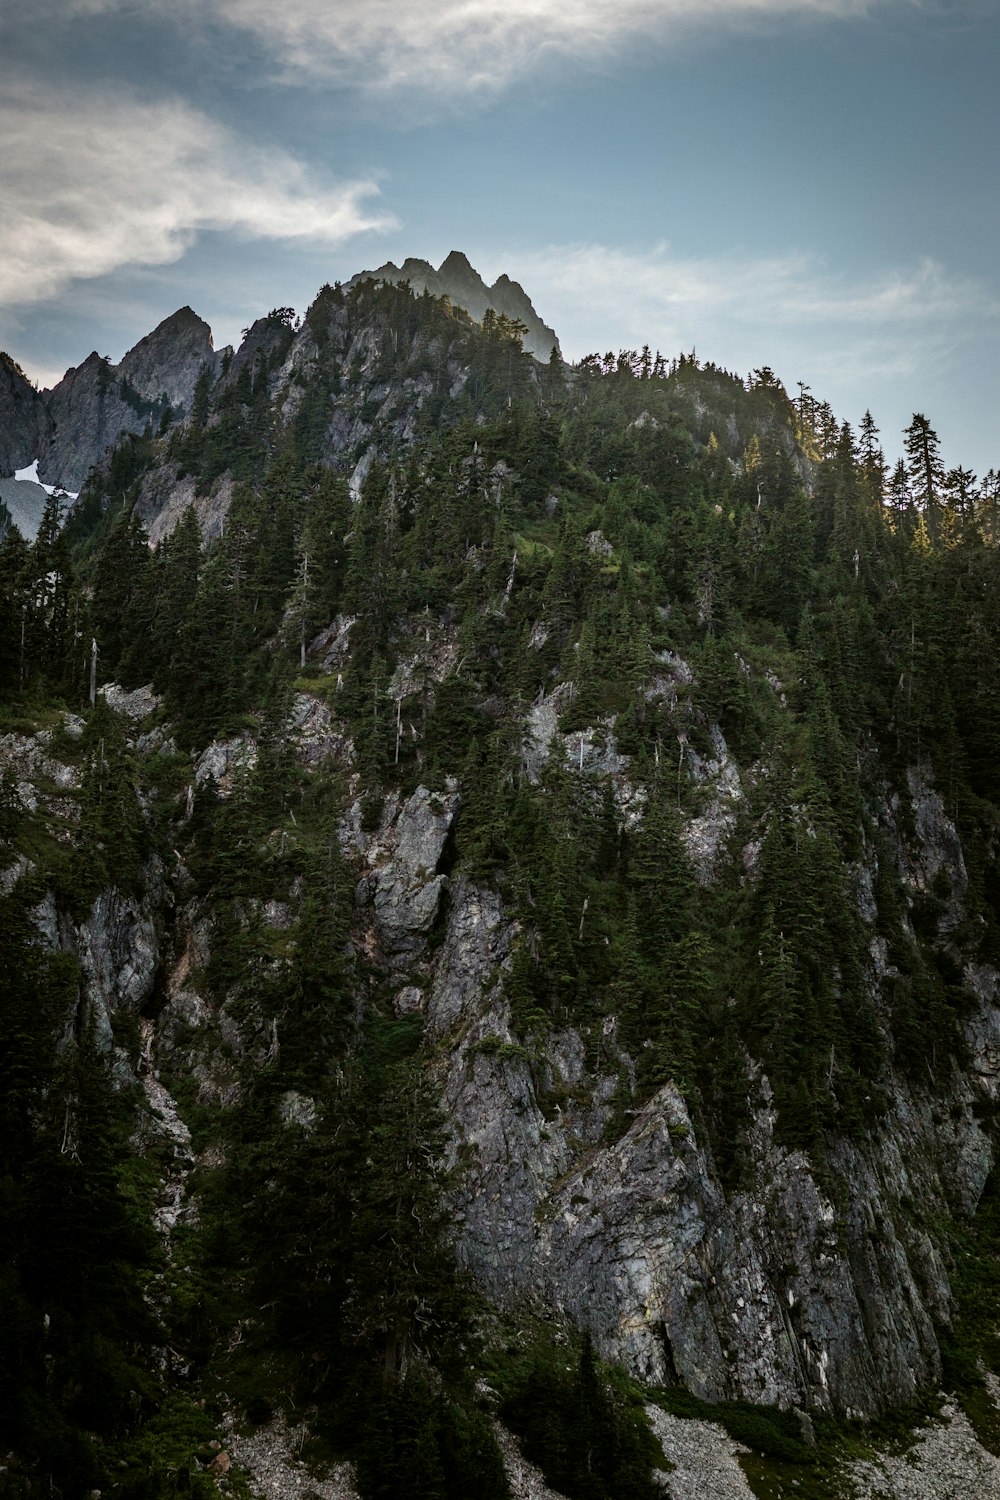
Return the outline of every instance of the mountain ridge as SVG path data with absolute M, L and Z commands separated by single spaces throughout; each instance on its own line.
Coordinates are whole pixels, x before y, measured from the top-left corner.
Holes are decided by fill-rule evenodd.
M 409 257 L 399 267 L 390 261 L 373 270 L 356 273 L 345 285 L 348 289 L 366 278 L 393 284 L 408 283 L 416 294 L 427 292 L 436 296 L 446 296 L 480 322 L 488 309 L 523 322 L 527 328 L 523 345 L 538 361 L 547 362 L 554 349 L 559 352 L 559 341 L 555 331 L 543 322 L 520 283 L 503 274 L 489 287 L 462 251 L 452 251 L 436 270 L 427 260 Z
M 245 364 L 253 362 L 270 323 L 267 317 L 254 321 L 237 349 L 215 350 L 210 326 L 187 304 L 173 312 L 134 344 L 116 365 L 94 350 L 78 366 L 71 366 L 53 387 L 37 392 L 9 355 L 4 355 L 0 377 L 0 475 L 39 460 L 39 477 L 73 492 L 79 491 L 90 469 L 125 433 L 141 434 L 147 423 L 171 422 L 190 408 L 199 376 L 207 369 L 212 384 L 231 366 L 233 380 Z M 521 285 L 503 274 L 488 288 L 462 252 L 453 251 L 436 271 L 428 262 L 409 257 L 400 268 L 389 262 L 374 272 L 360 271 L 344 285 L 348 289 L 367 279 L 394 283 L 409 282 L 417 293 L 446 296 L 480 322 L 488 308 L 525 324 L 524 347 L 541 361 L 547 361 L 559 342 L 554 331 L 542 322 Z

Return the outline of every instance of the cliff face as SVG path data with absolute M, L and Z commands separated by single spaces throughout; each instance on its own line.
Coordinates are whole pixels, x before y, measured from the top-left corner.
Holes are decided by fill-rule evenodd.
M 939 1340 L 953 1313 L 944 1225 L 974 1211 L 993 1161 L 993 1146 L 981 1120 L 1000 1092 L 1000 973 L 983 963 L 968 970 L 967 1063 L 934 1098 L 893 1076 L 890 1109 L 869 1142 L 837 1145 L 822 1182 L 805 1154 L 775 1142 L 773 1102 L 764 1067 L 757 1068 L 746 1187 L 727 1188 L 681 1094 L 668 1082 L 622 1124 L 612 1125 L 619 1078 L 634 1068 L 612 1013 L 594 1030 L 570 1027 L 551 1033 L 542 1052 L 513 1020 L 506 988 L 519 927 L 496 890 L 441 872 L 449 833 L 461 807 L 457 790 L 435 795 L 421 786 L 404 803 L 390 797 L 377 830 L 365 833 L 356 804 L 340 834 L 358 879 L 354 900 L 355 941 L 389 987 L 399 1016 L 423 1016 L 449 1132 L 459 1258 L 491 1300 L 515 1315 L 531 1311 L 590 1329 L 601 1355 L 655 1386 L 680 1382 L 705 1399 L 806 1407 L 868 1417 L 909 1402 L 941 1376 Z M 166 989 L 140 1058 L 118 1049 L 123 1077 L 141 1065 L 196 1080 L 202 1103 L 225 1107 L 236 1100 L 270 1032 L 238 1018 L 237 989 L 221 1006 L 198 980 L 211 962 L 218 920 L 211 906 L 190 899 L 154 858 L 143 870 L 141 893 L 106 889 L 74 924 L 49 894 L 36 911 L 47 942 L 77 955 L 85 979 L 71 1030 L 91 1024 L 100 1048 L 113 1049 L 116 1018 L 142 1015 L 161 973 Z M 891 823 L 895 855 L 908 869 L 913 894 L 931 870 L 960 896 L 964 874 L 961 843 L 925 771 L 912 772 L 913 842 Z M 302 693 L 288 724 L 289 745 L 313 774 L 327 774 L 354 755 L 321 700 Z M 38 807 L 42 782 L 74 792 L 79 774 L 54 756 L 44 735 L 0 740 L 2 763 L 13 768 L 22 804 Z M 195 768 L 195 805 L 210 782 L 225 790 L 257 758 L 254 742 L 245 739 L 208 747 Z M 148 733 L 155 698 L 110 690 L 139 753 L 163 754 L 163 730 Z M 295 925 L 296 894 L 279 888 L 256 918 L 278 933 Z M 875 985 L 886 967 L 874 934 L 869 979 Z M 25 871 L 16 864 L 2 878 L 11 890 Z
M 118 367 L 118 376 L 145 400 L 158 403 L 164 400 L 173 408 L 189 409 L 199 376 L 206 367 L 213 376 L 218 372 L 225 351 L 215 352 L 210 326 L 186 305 L 163 321 L 126 353 Z
M 48 443 L 50 421 L 44 396 L 36 391 L 9 357 L 0 355 L 0 477 L 12 476 L 16 470 L 29 466 Z
M 316 355 L 308 328 L 293 342 L 287 325 L 265 317 L 252 324 L 237 351 L 215 351 L 210 326 L 187 306 L 167 318 L 126 353 L 118 366 L 92 352 L 80 366 L 71 368 L 52 390 L 36 392 L 7 357 L 0 364 L 0 478 L 38 459 L 40 479 L 79 492 L 92 466 L 101 461 L 123 434 L 141 433 L 148 423 L 175 422 L 189 410 L 200 373 L 207 370 L 213 385 L 226 367 L 229 386 L 262 358 L 278 370 L 289 356 L 284 376 L 271 383 L 279 388 L 293 375 L 298 382 Z M 453 251 L 436 271 L 428 262 L 409 258 L 399 267 L 389 263 L 372 272 L 361 272 L 346 284 L 348 289 L 366 280 L 395 284 L 408 283 L 415 293 L 447 298 L 480 322 L 488 308 L 525 324 L 524 348 L 545 363 L 559 343 L 555 332 L 541 321 L 524 289 L 504 274 L 489 288 L 462 253 Z M 330 433 L 329 452 L 338 453 L 358 438 L 341 425 Z M 285 393 L 290 415 L 300 396 L 293 390 Z M 353 361 L 363 352 L 352 348 L 349 358 Z
M 129 350 L 117 367 L 93 352 L 81 366 L 70 369 L 52 391 L 44 393 L 51 424 L 50 442 L 40 451 L 39 474 L 47 482 L 58 483 L 75 492 L 80 490 L 92 466 L 102 459 L 123 433 L 141 433 L 150 422 L 155 430 L 168 411 L 175 417 L 190 404 L 199 375 L 206 368 L 214 379 L 220 365 L 208 325 L 186 306 L 171 316 Z

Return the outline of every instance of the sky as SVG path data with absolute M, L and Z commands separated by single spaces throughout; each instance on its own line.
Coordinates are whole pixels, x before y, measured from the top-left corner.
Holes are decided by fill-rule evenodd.
M 0 3 L 0 344 L 43 386 L 95 349 L 115 360 L 174 309 L 188 303 L 211 324 L 219 348 L 272 306 L 307 307 L 321 285 L 411 254 L 437 263 L 458 248 L 490 282 L 503 271 L 522 283 L 569 358 L 650 344 L 668 356 L 691 351 L 741 375 L 768 364 L 794 394 L 800 381 L 855 426 L 870 408 L 892 459 L 914 411 L 931 418 L 948 464 L 1000 468 L 1000 4 L 995 0 L 38 0 Z

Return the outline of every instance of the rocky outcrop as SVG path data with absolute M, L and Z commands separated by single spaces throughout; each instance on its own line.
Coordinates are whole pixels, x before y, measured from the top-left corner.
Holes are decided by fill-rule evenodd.
M 262 363 L 265 369 L 280 368 L 292 340 L 291 326 L 279 316 L 268 316 L 258 319 L 246 330 L 229 366 L 224 383 L 231 386 L 245 370 L 252 373 Z
M 437 870 L 460 802 L 456 789 L 439 794 L 420 785 L 400 808 L 395 795 L 388 800 L 378 838 L 367 845 L 366 857 L 373 870 L 359 885 L 357 896 L 362 908 L 370 907 L 379 945 L 391 965 L 397 965 L 420 954 L 435 920 L 447 876 Z M 351 831 L 355 842 L 365 847 L 366 841 L 361 830 L 360 805 L 353 810 Z
M 341 303 L 297 326 L 284 308 L 256 320 L 246 331 L 238 350 L 214 351 L 210 327 L 187 306 L 178 310 L 132 347 L 117 365 L 95 352 L 48 391 L 37 394 L 10 363 L 0 373 L 0 454 L 10 453 L 10 469 L 39 457 L 39 474 L 45 481 L 78 493 L 88 474 L 122 436 L 180 420 L 190 408 L 199 376 L 207 369 L 217 396 L 232 391 L 242 377 L 265 378 L 277 419 L 287 426 L 295 421 L 304 400 L 328 399 L 321 457 L 349 474 L 356 496 L 375 457 L 415 438 L 423 405 L 439 391 L 443 376 L 453 397 L 462 391 L 469 373 L 432 336 L 416 331 L 408 349 L 393 342 L 393 358 L 399 373 L 386 379 L 384 340 L 389 336 L 377 317 L 358 323 Z M 428 263 L 408 260 L 401 269 L 390 265 L 353 278 L 348 287 L 370 279 L 409 283 L 414 292 L 445 296 L 480 320 L 489 307 L 526 324 L 525 348 L 546 362 L 557 342 L 555 333 L 541 321 L 523 289 L 504 275 L 488 288 L 463 255 L 454 252 L 436 272 Z M 232 477 L 226 473 L 204 483 L 165 455 L 143 476 L 138 511 L 154 544 L 168 535 L 186 509 L 193 504 L 206 539 L 221 534 L 232 495 Z
M 226 351 L 215 352 L 211 328 L 188 306 L 184 306 L 164 320 L 125 354 L 118 368 L 118 374 L 142 399 L 162 405 L 169 404 L 174 410 L 189 409 L 199 377 L 206 367 L 214 376 L 218 372 Z
M 141 433 L 151 420 L 156 426 L 169 410 L 175 420 L 190 405 L 199 376 L 206 367 L 215 379 L 225 355 L 214 350 L 210 328 L 187 306 L 176 311 L 130 349 L 117 366 L 94 351 L 80 366 L 70 368 L 54 388 L 38 393 L 9 356 L 0 354 L 0 479 L 38 460 L 40 479 L 74 493 L 80 490 L 92 465 L 101 459 L 123 433 Z
M 136 511 L 146 528 L 150 546 L 156 546 L 170 534 L 188 509 L 193 508 L 204 539 L 209 541 L 222 535 L 234 488 L 231 476 L 223 475 L 206 489 L 200 489 L 196 480 L 188 475 L 178 478 L 174 464 L 167 463 L 152 468 L 142 480 Z
M 835 1171 L 846 1201 L 838 1209 L 817 1184 L 805 1156 L 775 1146 L 765 1100 L 757 1116 L 752 1189 L 727 1194 L 679 1093 L 668 1084 L 641 1110 L 618 1141 L 603 1141 L 616 1076 L 587 1076 L 579 1037 L 556 1038 L 544 1060 L 530 1055 L 513 1031 L 501 996 L 460 1013 L 454 978 L 434 987 L 430 1022 L 455 1014 L 466 1029 L 454 1042 L 445 1089 L 461 1186 L 456 1191 L 461 1257 L 493 1297 L 511 1308 L 523 1303 L 551 1308 L 592 1332 L 600 1352 L 655 1385 L 680 1381 L 702 1397 L 830 1408 L 866 1416 L 907 1401 L 941 1374 L 937 1333 L 951 1313 L 948 1274 L 931 1234 L 912 1213 L 918 1202 L 928 1226 L 944 1220 L 956 1194 L 976 1199 L 991 1155 L 966 1099 L 962 1120 L 948 1133 L 901 1089 L 895 1115 L 870 1147 L 843 1147 Z M 444 956 L 477 947 L 459 934 L 477 923 L 467 903 L 456 903 Z M 483 970 L 487 939 L 472 962 Z
M 48 482 L 61 484 L 72 490 L 79 491 L 93 463 L 101 458 L 123 432 L 141 432 L 149 418 L 138 399 L 128 401 L 117 381 L 115 367 L 95 351 L 78 367 L 71 368 L 47 397 L 52 423 L 50 442 L 40 457 L 39 472 Z
M 152 989 L 160 956 L 159 936 L 153 913 L 162 914 L 167 900 L 161 865 L 154 859 L 146 871 L 145 890 L 142 898 L 111 888 L 101 892 L 76 934 L 76 947 L 83 975 L 87 1017 L 94 1025 L 99 1049 L 109 1051 L 112 1045 L 112 1015 L 119 1009 L 135 1014 Z
M 513 1013 L 506 989 L 516 944 L 527 939 L 498 892 L 449 873 L 448 842 L 460 803 L 453 785 L 438 793 L 419 785 L 408 798 L 389 796 L 376 831 L 366 830 L 359 799 L 342 827 L 344 846 L 359 868 L 356 905 L 358 949 L 386 976 L 397 1015 L 421 1013 L 450 1130 L 458 1255 L 490 1297 L 512 1311 L 526 1306 L 590 1330 L 600 1353 L 654 1384 L 681 1383 L 708 1400 L 735 1399 L 869 1415 L 909 1401 L 940 1377 L 939 1337 L 953 1310 L 941 1225 L 975 1209 L 994 1158 L 982 1108 L 1000 1096 L 1000 974 L 983 961 L 966 966 L 968 1067 L 934 1095 L 893 1074 L 883 1082 L 891 1107 L 865 1140 L 832 1145 L 822 1180 L 804 1155 L 777 1142 L 765 1059 L 753 1065 L 752 1125 L 741 1186 L 726 1185 L 683 1095 L 669 1082 L 637 1109 L 627 1108 L 635 1061 L 621 1048 L 614 1016 L 534 1036 Z M 150 997 L 159 960 L 163 919 L 174 897 L 155 863 L 145 871 L 142 892 L 102 891 L 75 930 L 49 898 L 35 914 L 44 942 L 74 950 L 81 963 L 86 1003 L 101 1045 L 110 1049 L 115 1011 L 141 1012 Z M 200 1100 L 227 1108 L 238 1096 L 238 1058 L 270 1057 L 281 1041 L 266 1015 L 237 1024 L 226 1005 L 198 993 L 213 943 L 213 915 L 190 901 L 179 913 L 155 1045 L 193 1078 Z M 914 900 L 933 889 L 944 916 L 941 940 L 951 943 L 965 919 L 966 870 L 959 837 L 925 768 L 909 773 L 913 833 L 906 834 L 899 800 L 880 809 Z M 720 735 L 713 732 L 707 757 L 689 750 L 687 772 L 707 797 L 703 879 L 709 880 L 719 839 L 729 836 L 740 781 Z M 25 807 L 40 803 L 40 783 L 73 794 L 80 773 L 60 762 L 54 730 L 0 740 L 0 758 L 13 764 Z M 287 727 L 304 766 L 351 765 L 351 749 L 324 699 L 302 691 L 292 701 Z M 256 752 L 246 735 L 209 745 L 194 767 L 195 782 L 231 789 Z M 127 693 L 112 683 L 103 692 L 138 748 L 160 704 L 147 688 Z M 284 934 L 296 925 L 293 888 L 235 915 Z M 533 719 L 540 756 L 559 720 L 552 694 Z M 309 1099 L 288 1096 L 288 1128 L 310 1129 Z M 573 773 L 589 778 L 598 749 L 586 739 L 582 761 L 565 745 Z M 349 637 L 349 617 L 335 623 L 316 651 L 337 651 Z M 877 988 L 885 957 L 873 935 L 870 981 Z M 867 867 L 858 874 L 859 910 L 869 912 Z M 80 723 L 68 717 L 61 730 L 72 738 Z

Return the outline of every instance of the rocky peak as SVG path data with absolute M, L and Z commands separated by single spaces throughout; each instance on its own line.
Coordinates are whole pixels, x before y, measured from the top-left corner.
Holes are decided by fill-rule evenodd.
M 481 305 L 483 313 L 490 306 L 489 289 L 463 253 L 453 250 L 441 265 L 437 274 L 442 284 L 449 289 L 449 294 L 453 300 L 464 306 L 463 297 L 469 302 L 468 310 L 479 319 L 483 315 L 473 310 L 477 305 Z
M 453 250 L 446 258 L 439 269 L 439 275 L 455 275 L 466 274 L 473 277 L 478 277 L 478 273 L 474 269 L 465 254 L 461 251 Z
M 214 367 L 216 358 L 211 329 L 189 306 L 184 306 L 165 319 L 125 354 L 118 371 L 141 397 L 154 401 L 164 395 L 173 407 L 189 406 L 199 374 L 205 366 Z
M 210 326 L 187 305 L 170 315 L 129 350 L 118 365 L 93 350 L 79 366 L 71 367 L 57 384 L 40 398 L 48 419 L 43 439 L 25 461 L 38 454 L 40 475 L 46 482 L 65 485 L 71 492 L 80 490 L 89 470 L 124 433 L 141 433 L 149 421 L 157 422 L 168 406 L 176 415 L 190 404 L 199 375 L 206 366 L 217 375 L 223 357 L 215 351 Z
M 539 360 L 548 361 L 553 346 L 559 348 L 555 331 L 541 320 L 523 287 L 502 274 L 490 288 L 462 251 L 452 250 L 436 271 L 427 260 L 407 258 L 400 267 L 389 261 L 376 270 L 360 272 L 347 283 L 347 288 L 368 279 L 396 284 L 407 282 L 417 296 L 426 291 L 434 296 L 445 296 L 479 322 L 490 308 L 523 322 L 528 330 L 524 338 L 524 348 Z
M 258 319 L 247 329 L 229 367 L 226 379 L 229 384 L 233 383 L 245 368 L 253 370 L 259 356 L 270 362 L 279 361 L 287 351 L 292 337 L 290 325 L 280 317 L 269 314 Z

